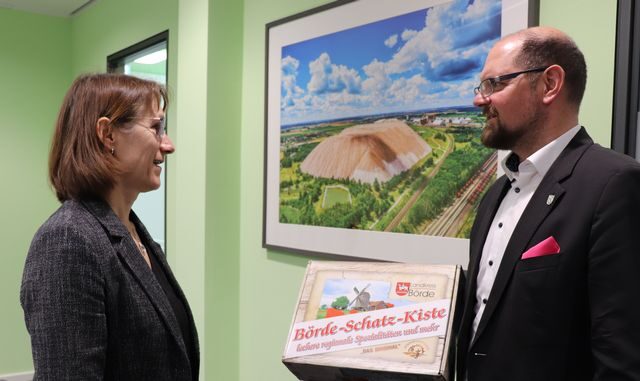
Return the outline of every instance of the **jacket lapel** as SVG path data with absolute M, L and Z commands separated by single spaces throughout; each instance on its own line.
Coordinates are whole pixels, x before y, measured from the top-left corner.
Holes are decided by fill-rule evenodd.
M 474 339 L 474 343 L 482 333 L 496 308 L 513 274 L 514 269 L 524 251 L 530 244 L 530 240 L 548 215 L 562 200 L 565 190 L 560 184 L 570 176 L 576 164 L 582 155 L 593 142 L 584 128 L 581 128 L 551 167 L 534 193 L 523 213 L 508 243 L 489 297 Z M 484 236 L 486 240 L 486 231 Z
M 466 288 L 462 321 L 463 325 L 461 328 L 461 344 L 468 343 L 471 324 L 473 320 L 475 301 L 475 292 L 480 259 L 482 251 L 482 244 L 485 240 L 489 230 L 492 221 L 501 201 L 504 197 L 510 188 L 510 180 L 505 176 L 501 176 L 487 193 L 482 202 L 483 207 L 481 211 L 477 214 L 474 229 L 472 233 L 471 241 L 476 245 L 470 246 L 470 260 L 467 275 L 467 281 L 470 285 Z
M 151 237 L 143 225 L 144 234 L 148 236 L 147 242 L 151 242 L 150 246 L 152 251 L 155 256 L 157 262 L 164 272 L 167 279 L 173 288 L 176 295 L 181 301 L 189 319 L 190 331 L 193 338 L 193 343 L 196 356 L 192 360 L 197 362 L 192 364 L 192 369 L 198 369 L 199 363 L 199 342 L 194 318 L 188 302 L 172 271 L 171 271 L 165 256 L 161 248 Z M 179 327 L 176 320 L 176 326 L 179 331 Z M 171 316 L 175 316 L 172 312 Z M 181 339 L 179 343 L 183 342 Z M 187 349 L 186 353 L 189 353 Z
M 468 271 L 471 276 L 477 276 L 479 263 L 483 247 L 482 243 L 485 241 L 493 219 L 502 200 L 510 188 L 510 181 L 506 176 L 502 176 L 497 180 L 495 185 L 493 186 L 483 202 L 486 206 L 481 213 L 477 215 L 476 228 L 473 239 L 474 243 L 478 243 L 470 248 L 470 262 Z
M 186 298 L 173 273 L 170 269 L 165 256 L 161 248 L 153 239 L 135 213 L 136 212 L 131 211 L 131 219 L 137 227 L 142 239 L 149 243 L 149 249 L 155 257 L 156 261 L 160 266 L 176 295 L 182 303 L 189 319 L 190 326 L 196 353 L 199 353 L 197 334 L 193 317 Z M 173 319 L 173 324 L 174 334 L 180 332 L 179 326 L 172 309 L 168 302 L 166 303 L 171 313 L 170 313 L 168 317 Z M 155 283 L 159 286 L 163 296 L 163 300 L 167 301 L 163 290 L 153 276 Z M 184 350 L 183 340 L 177 340 Z M 198 361 L 198 355 L 194 360 Z M 186 348 L 184 352 L 189 353 Z M 144 265 L 148 268 L 145 261 Z
M 179 326 L 172 309 L 163 290 L 130 236 L 126 228 L 111 209 L 108 204 L 102 201 L 83 201 L 83 205 L 91 212 L 102 225 L 111 237 L 113 246 L 121 260 L 130 270 L 154 306 L 169 331 L 185 354 L 188 353 L 181 338 Z M 138 227 L 142 226 L 136 215 L 132 212 L 134 223 Z M 146 229 L 142 229 L 148 241 L 152 240 L 151 239 Z M 160 257 L 156 252 L 156 258 Z

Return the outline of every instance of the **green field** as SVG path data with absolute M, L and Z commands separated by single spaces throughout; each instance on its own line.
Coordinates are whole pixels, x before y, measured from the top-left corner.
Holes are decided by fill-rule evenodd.
M 350 193 L 348 189 L 340 186 L 325 186 L 324 198 L 322 208 L 327 209 L 337 204 L 342 203 L 347 204 L 351 204 L 351 200 Z

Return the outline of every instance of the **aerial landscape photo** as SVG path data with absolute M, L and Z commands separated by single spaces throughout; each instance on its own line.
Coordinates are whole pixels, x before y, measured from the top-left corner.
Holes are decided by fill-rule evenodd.
M 279 221 L 282 223 L 463 238 L 468 238 L 478 202 L 495 177 L 498 153 L 484 147 L 479 140 L 485 120 L 481 110 L 473 106 L 473 89 L 478 83 L 482 64 L 490 47 L 500 36 L 501 1 L 492 0 L 454 1 L 296 43 L 282 48 L 280 126 Z

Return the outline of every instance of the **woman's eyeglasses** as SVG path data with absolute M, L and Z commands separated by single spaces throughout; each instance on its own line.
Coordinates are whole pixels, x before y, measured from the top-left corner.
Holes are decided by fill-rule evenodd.
M 165 134 L 166 122 L 164 117 L 136 117 L 131 120 L 151 120 L 152 122 L 151 126 L 139 125 L 144 127 L 154 133 L 160 142 Z

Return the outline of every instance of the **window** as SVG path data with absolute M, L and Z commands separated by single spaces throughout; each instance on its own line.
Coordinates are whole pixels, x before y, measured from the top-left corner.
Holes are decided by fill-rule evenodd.
M 117 73 L 122 73 L 154 81 L 166 85 L 168 61 L 167 57 L 168 47 L 168 30 L 114 54 L 107 57 L 107 64 L 108 72 Z M 166 253 L 165 237 L 166 233 L 166 161 L 164 162 L 162 171 L 160 188 L 154 191 L 140 194 L 134 204 L 133 209 L 142 221 L 155 241 L 159 243 Z

